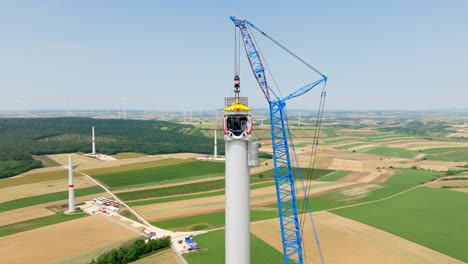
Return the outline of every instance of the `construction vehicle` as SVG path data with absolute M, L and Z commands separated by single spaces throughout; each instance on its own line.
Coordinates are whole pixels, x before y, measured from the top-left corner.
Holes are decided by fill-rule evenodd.
M 304 264 L 303 246 L 298 208 L 297 194 L 290 150 L 295 148 L 290 148 L 292 142 L 288 131 L 287 120 L 285 111 L 286 101 L 303 95 L 318 85 L 323 83 L 322 98 L 320 102 L 319 115 L 320 119 L 323 112 L 323 104 L 326 93 L 325 90 L 327 77 L 309 64 L 286 48 L 247 20 L 237 18 L 233 16 L 230 17 L 240 34 L 252 72 L 258 83 L 269 105 L 271 132 L 273 151 L 274 170 L 275 182 L 284 258 L 284 263 L 288 263 L 292 262 Z M 280 97 L 278 93 L 271 88 L 267 79 L 267 68 L 251 30 L 253 28 L 319 75 L 320 79 L 297 89 L 285 97 Z M 240 46 L 235 38 L 235 74 L 234 81 L 236 91 L 240 85 L 238 53 L 240 55 Z M 307 197 L 305 199 L 311 220 L 313 222 Z M 316 238 L 322 262 L 324 262 L 317 236 Z M 307 192 L 306 187 L 303 192 Z

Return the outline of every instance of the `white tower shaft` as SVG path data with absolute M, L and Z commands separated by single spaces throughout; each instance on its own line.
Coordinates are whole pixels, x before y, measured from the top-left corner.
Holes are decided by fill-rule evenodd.
M 298 116 L 298 126 L 301 126 L 301 114 L 299 111 Z
M 73 175 L 72 158 L 70 154 L 69 156 L 69 166 L 68 170 L 69 182 L 68 188 L 69 190 L 69 207 L 68 212 L 75 212 L 75 207 L 74 186 Z
M 95 129 L 93 125 L 92 130 L 92 154 L 94 155 L 96 154 L 95 141 Z
M 239 140 L 225 139 L 226 151 L 225 167 L 226 185 L 226 208 L 225 217 L 226 223 L 225 252 L 225 264 L 246 264 L 250 263 L 250 195 L 248 159 L 247 150 L 247 140 Z
M 217 158 L 217 130 L 214 130 L 214 158 Z

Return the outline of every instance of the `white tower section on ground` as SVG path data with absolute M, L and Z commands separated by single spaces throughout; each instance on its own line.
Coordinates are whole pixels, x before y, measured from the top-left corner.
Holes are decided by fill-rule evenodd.
M 95 129 L 93 125 L 92 130 L 92 154 L 94 155 L 96 154 L 95 141 Z
M 73 175 L 72 158 L 70 154 L 69 156 L 68 173 L 69 179 L 69 183 L 68 187 L 69 191 L 69 207 L 68 212 L 75 212 L 75 206 L 74 187 Z
M 214 158 L 217 158 L 217 130 L 214 130 Z

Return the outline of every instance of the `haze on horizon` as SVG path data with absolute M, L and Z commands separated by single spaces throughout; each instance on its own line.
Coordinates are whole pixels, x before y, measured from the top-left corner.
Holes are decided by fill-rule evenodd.
M 223 97 L 232 95 L 233 63 L 233 25 L 229 18 L 232 14 L 249 20 L 329 76 L 327 109 L 358 110 L 414 110 L 466 108 L 468 95 L 468 16 L 468 2 L 463 0 L 439 1 L 314 1 L 264 3 L 245 1 L 222 3 L 215 1 L 142 1 L 136 2 L 45 0 L 38 1 L 27 0 L 0 2 L 0 59 L 0 110 L 35 109 L 64 109 L 68 100 L 72 109 L 118 109 L 124 95 L 129 109 L 158 110 L 182 110 L 217 109 L 223 107 Z M 256 34 L 258 42 L 280 86 L 296 88 L 319 78 Z M 251 106 L 259 108 L 268 107 L 248 67 L 245 54 L 241 53 L 241 96 L 248 96 Z M 315 109 L 319 93 L 318 89 L 304 99 L 290 103 L 290 107 Z

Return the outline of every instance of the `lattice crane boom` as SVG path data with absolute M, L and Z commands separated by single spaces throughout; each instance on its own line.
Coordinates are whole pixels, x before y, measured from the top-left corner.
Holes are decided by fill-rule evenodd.
M 289 149 L 285 111 L 285 102 L 293 98 L 303 95 L 321 83 L 327 81 L 327 77 L 308 64 L 278 43 L 256 27 L 249 21 L 231 16 L 231 19 L 240 32 L 251 69 L 263 93 L 269 104 L 271 132 L 273 150 L 274 170 L 275 182 L 283 249 L 284 263 L 291 261 L 302 264 L 304 263 L 302 244 L 298 211 L 298 206 L 294 175 Z M 287 96 L 283 98 L 278 97 L 269 87 L 265 73 L 265 65 L 260 52 L 251 31 L 251 27 L 259 31 L 263 35 L 267 37 L 311 68 L 316 72 L 322 76 L 322 78 L 310 84 L 303 86 Z

